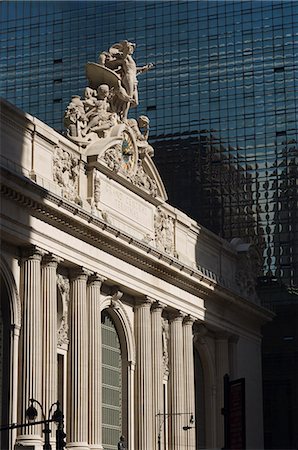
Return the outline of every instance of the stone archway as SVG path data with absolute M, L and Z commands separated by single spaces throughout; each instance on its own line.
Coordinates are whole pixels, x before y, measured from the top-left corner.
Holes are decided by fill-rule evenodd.
M 17 422 L 17 391 L 18 387 L 17 382 L 18 360 L 17 358 L 20 328 L 21 324 L 21 305 L 14 277 L 5 260 L 1 257 L 0 262 L 0 285 L 1 289 L 0 296 L 0 425 L 6 425 L 12 423 Z M 2 432 L 0 435 L 0 448 L 12 448 L 14 444 L 16 435 L 16 429 L 9 432 Z
M 103 318 L 107 316 L 110 323 L 110 332 L 113 337 L 115 347 L 119 346 L 119 351 L 114 347 L 114 355 L 118 353 L 121 357 L 121 414 L 122 418 L 119 427 L 120 435 L 119 433 L 117 443 L 122 433 L 128 445 L 133 449 L 133 407 L 134 401 L 133 397 L 134 389 L 134 365 L 135 345 L 131 325 L 126 313 L 124 306 L 119 299 L 115 301 L 114 297 L 106 297 L 101 304 L 102 330 L 103 328 Z M 102 367 L 104 371 L 105 359 L 104 354 L 102 357 Z M 105 432 L 103 428 L 103 446 L 105 449 Z M 103 352 L 104 350 L 104 336 L 102 335 Z M 105 394 L 103 389 L 103 404 Z M 104 411 L 103 413 L 103 425 L 104 423 Z M 115 373 L 117 373 L 117 368 L 115 368 Z M 103 385 L 104 383 L 104 373 L 103 375 Z M 112 353 L 113 351 L 110 347 Z

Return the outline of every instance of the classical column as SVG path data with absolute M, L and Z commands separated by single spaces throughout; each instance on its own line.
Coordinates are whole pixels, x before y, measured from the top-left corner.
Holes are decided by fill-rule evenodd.
M 42 265 L 42 296 L 43 308 L 42 312 L 43 324 L 42 336 L 43 354 L 43 383 L 42 385 L 43 389 L 42 402 L 46 415 L 48 412 L 52 404 L 57 401 L 58 397 L 57 386 L 57 268 L 59 260 L 58 258 L 52 255 L 47 255 L 43 258 Z M 51 434 L 54 438 L 54 433 Z
M 215 344 L 216 367 L 217 399 L 217 446 L 220 448 L 224 446 L 224 417 L 221 413 L 221 410 L 224 406 L 224 378 L 223 378 L 226 373 L 229 374 L 229 359 L 228 338 L 228 334 L 224 332 L 217 334 Z
M 170 394 L 171 403 L 170 401 L 170 430 L 169 434 L 170 450 L 185 450 L 185 432 L 182 428 L 184 424 L 185 416 L 181 414 L 189 411 L 185 411 L 184 388 L 183 345 L 183 334 L 182 327 L 183 315 L 179 312 L 170 317 Z
M 100 297 L 101 299 L 101 286 L 104 279 L 97 274 L 95 274 L 89 277 L 88 282 L 87 296 L 88 302 L 88 337 L 89 373 L 88 396 L 89 394 L 88 409 L 88 429 L 88 441 L 90 449 L 94 449 L 98 450 L 103 449 L 102 442 L 102 349 L 101 326 Z
M 135 400 L 134 402 L 135 396 L 135 365 L 136 367 L 135 361 L 128 361 L 128 396 L 127 394 L 128 402 L 128 418 L 127 422 L 128 428 L 127 434 L 128 446 L 129 450 L 135 450 L 135 428 L 134 424 L 135 418 Z
M 21 345 L 19 381 L 21 389 L 19 400 L 19 413 L 18 422 L 23 423 L 27 421 L 26 416 L 26 411 L 29 405 L 29 399 L 33 398 L 41 402 L 42 400 L 42 327 L 41 304 L 41 259 L 43 254 L 42 250 L 34 246 L 31 246 L 23 250 L 21 264 L 21 294 L 23 318 L 21 332 Z M 41 434 L 41 425 L 31 426 L 20 429 L 20 433 L 17 440 L 19 444 L 36 446 L 39 449 L 42 441 Z M 39 419 L 41 419 L 40 413 L 38 410 Z
M 11 382 L 12 389 L 10 398 L 11 406 L 10 414 L 9 423 L 18 423 L 18 395 L 19 391 L 18 376 L 18 362 L 20 335 L 20 328 L 21 328 L 19 324 L 14 324 L 11 329 L 11 342 L 10 363 L 10 367 L 12 367 Z M 17 429 L 13 429 L 10 431 L 9 442 L 9 448 L 13 448 L 17 437 Z
M 89 353 L 88 342 L 87 300 L 86 297 L 88 272 L 82 268 L 71 273 L 70 304 L 69 324 L 70 328 L 70 338 L 68 356 L 68 400 L 67 425 L 68 449 L 88 450 L 88 357 Z
M 193 332 L 192 328 L 194 321 L 193 317 L 187 316 L 183 322 L 183 342 L 184 364 L 184 377 L 185 401 L 185 405 L 184 409 L 186 413 L 192 413 L 194 416 L 195 410 L 195 395 L 194 372 L 193 340 Z M 185 432 L 186 443 L 186 449 L 195 449 L 195 428 L 191 428 Z M 195 423 L 190 423 L 190 416 L 184 416 L 184 425 L 195 427 Z
M 139 303 L 135 306 L 135 328 L 136 350 L 136 375 L 135 379 L 136 397 L 135 417 L 136 437 L 135 447 L 139 450 L 152 450 L 153 417 L 152 408 L 152 355 L 151 332 L 151 320 L 150 313 L 151 301 L 148 299 L 143 302 Z
M 163 416 L 157 416 L 157 414 L 162 414 L 164 409 L 163 400 L 163 374 L 162 351 L 162 314 L 163 306 L 159 303 L 154 303 L 151 310 L 152 343 L 152 372 L 153 394 L 153 436 L 154 438 L 152 446 L 152 450 L 158 449 L 158 438 L 161 438 L 160 422 Z

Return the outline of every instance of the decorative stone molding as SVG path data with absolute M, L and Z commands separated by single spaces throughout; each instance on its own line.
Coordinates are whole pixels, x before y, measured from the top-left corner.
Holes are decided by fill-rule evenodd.
M 57 343 L 59 347 L 69 344 L 69 333 L 68 316 L 69 302 L 70 286 L 69 279 L 58 273 L 57 278 L 57 286 L 61 296 L 63 309 L 61 321 L 60 325 L 57 332 Z
M 87 285 L 97 285 L 101 286 L 102 284 L 106 279 L 106 278 L 96 273 L 94 273 L 88 277 Z
M 156 210 L 154 221 L 155 235 L 155 241 L 157 249 L 165 252 L 171 255 L 175 255 L 174 230 L 174 221 L 173 217 L 169 216 L 158 207 Z
M 120 305 L 119 306 L 119 302 L 123 295 L 123 292 L 119 290 L 119 287 L 117 286 L 113 286 L 111 289 L 111 296 L 110 303 L 110 307 L 114 309 L 119 309 Z
M 143 114 L 137 120 L 127 117 L 130 108 L 138 104 L 137 74 L 145 72 L 154 66 L 149 64 L 141 68 L 137 67 L 132 55 L 135 44 L 125 41 L 121 41 L 110 48 L 108 52 L 101 52 L 98 63 L 86 63 L 86 73 L 90 85 L 85 88 L 82 98 L 78 95 L 74 95 L 66 109 L 64 116 L 64 124 L 67 130 L 66 134 L 69 139 L 80 146 L 87 156 L 98 156 L 97 160 L 114 173 L 119 174 L 134 185 L 153 197 L 159 196 L 166 200 L 166 193 L 155 167 L 151 160 L 154 153 L 152 146 L 148 143 L 149 133 L 149 118 Z M 63 190 L 63 195 L 72 201 L 80 203 L 76 189 L 76 165 L 67 153 L 57 148 L 54 157 L 54 179 Z M 98 208 L 98 201 L 94 199 L 95 208 Z M 130 54 L 125 54 L 129 47 Z M 117 50 L 121 48 L 123 52 Z
M 43 249 L 39 247 L 34 245 L 29 245 L 31 246 L 23 247 L 22 246 L 21 253 L 21 257 L 22 261 L 27 260 L 34 260 L 41 261 L 42 257 L 46 254 L 46 251 Z
M 169 342 L 169 325 L 168 321 L 164 318 L 162 316 L 162 351 L 163 371 L 163 378 L 166 382 L 169 378 L 169 354 L 168 350 Z
M 194 341 L 195 343 L 198 342 L 201 344 L 206 344 L 206 338 L 208 334 L 208 330 L 206 326 L 204 324 L 200 323 L 195 325 L 194 336 Z
M 239 260 L 238 261 L 237 268 L 235 276 L 235 281 L 241 295 L 257 301 L 256 287 L 256 283 L 257 277 L 260 273 L 260 269 L 262 266 L 262 257 L 260 253 L 255 246 L 244 242 L 241 238 L 235 238 L 230 242 L 237 252 Z
M 0 272 L 2 272 L 5 280 L 6 280 L 6 286 L 10 293 L 11 302 L 11 325 L 15 331 L 21 329 L 22 319 L 22 307 L 20 295 L 14 278 L 10 268 L 4 258 L 5 257 L 0 257 Z
M 90 181 L 92 185 L 90 194 L 91 214 L 96 215 L 98 215 L 98 212 L 101 212 L 100 202 L 101 200 L 101 183 L 99 174 L 97 170 L 93 168 L 90 172 L 89 171 L 88 177 L 92 177 Z
M 78 193 L 79 167 L 79 159 L 75 157 L 66 151 L 62 149 L 58 146 L 56 146 L 53 156 L 53 179 L 60 187 L 62 191 L 62 196 L 66 199 L 80 205 L 83 204 L 81 200 Z

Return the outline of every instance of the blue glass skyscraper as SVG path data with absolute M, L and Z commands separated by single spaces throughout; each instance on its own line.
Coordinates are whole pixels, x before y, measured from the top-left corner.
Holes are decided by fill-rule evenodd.
M 155 159 L 167 187 L 170 201 L 210 229 L 228 239 L 239 237 L 257 244 L 264 260 L 260 273 L 260 290 L 265 302 L 280 312 L 280 304 L 288 306 L 287 312 L 282 312 L 280 325 L 283 331 L 287 322 L 294 330 L 281 332 L 277 350 L 283 355 L 283 343 L 297 361 L 297 285 L 298 239 L 297 196 L 298 135 L 297 128 L 298 89 L 297 68 L 298 46 L 298 5 L 296 1 L 171 1 L 29 2 L 1 2 L 1 93 L 6 99 L 61 131 L 64 110 L 72 94 L 81 94 L 86 84 L 85 62 L 97 60 L 99 53 L 124 38 L 137 43 L 136 60 L 141 65 L 152 61 L 156 68 L 139 78 L 140 105 L 135 115 L 146 114 L 150 119 L 151 140 L 156 150 Z M 281 438 L 280 429 L 274 425 L 280 407 L 269 406 L 269 398 L 275 393 L 278 406 L 287 389 L 292 389 L 292 379 L 283 375 L 273 377 L 265 373 L 265 407 L 273 413 L 267 427 L 266 446 L 272 448 L 293 448 L 298 442 L 293 426 Z M 282 376 L 286 387 L 279 396 L 274 387 Z M 294 415 L 297 387 L 287 405 Z M 270 366 L 271 373 L 277 366 Z

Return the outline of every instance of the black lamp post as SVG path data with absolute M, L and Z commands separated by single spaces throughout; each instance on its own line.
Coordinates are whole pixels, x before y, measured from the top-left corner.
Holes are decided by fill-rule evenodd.
M 165 421 L 168 417 L 177 416 L 183 416 L 187 415 L 190 416 L 190 421 L 189 419 L 190 424 L 194 424 L 194 417 L 193 413 L 187 413 L 180 412 L 176 413 L 160 413 L 156 414 L 156 417 L 159 417 L 159 421 L 158 440 L 158 450 L 161 450 L 161 435 L 162 427 Z M 183 430 L 188 430 L 192 428 L 196 428 L 193 426 L 183 426 Z
M 30 404 L 26 412 L 26 416 L 30 422 L 34 422 L 36 419 L 38 414 L 37 410 L 34 405 L 35 403 L 40 407 L 43 419 L 41 423 L 44 423 L 44 429 L 42 430 L 44 434 L 44 441 L 43 450 L 52 450 L 50 442 L 50 436 L 51 432 L 50 425 L 51 422 L 56 422 L 58 425 L 58 431 L 63 432 L 63 414 L 60 408 L 60 403 L 57 401 L 52 404 L 48 413 L 48 418 L 46 418 L 43 408 L 41 404 L 38 400 L 34 399 L 29 399 Z M 52 413 L 53 408 L 56 404 L 56 410 Z M 60 444 L 57 450 L 61 448 Z

